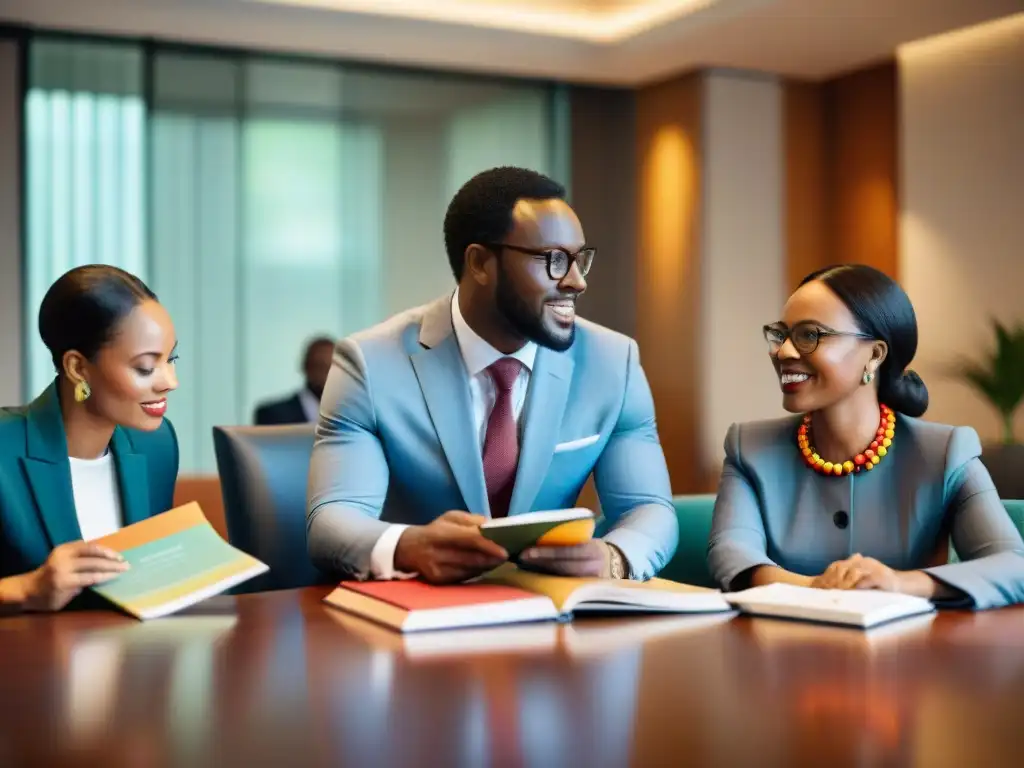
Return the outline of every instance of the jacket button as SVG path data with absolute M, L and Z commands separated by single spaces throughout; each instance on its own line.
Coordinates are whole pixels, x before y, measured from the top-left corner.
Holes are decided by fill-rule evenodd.
M 834 524 L 840 529 L 846 529 L 849 523 L 849 516 L 846 511 L 840 510 L 835 513 L 833 517 Z

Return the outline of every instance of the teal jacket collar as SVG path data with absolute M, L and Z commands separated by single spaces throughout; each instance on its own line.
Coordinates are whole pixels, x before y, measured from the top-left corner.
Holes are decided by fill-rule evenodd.
M 23 463 L 41 520 L 53 547 L 82 538 L 74 503 L 67 444 L 57 386 L 54 382 L 28 408 L 26 414 L 26 456 Z M 110 444 L 118 476 L 124 526 L 146 519 L 150 513 L 147 462 L 145 455 L 136 452 L 128 431 L 116 426 Z

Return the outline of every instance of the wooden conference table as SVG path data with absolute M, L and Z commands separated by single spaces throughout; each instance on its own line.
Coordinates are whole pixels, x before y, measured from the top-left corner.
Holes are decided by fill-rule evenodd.
M 687 617 L 576 620 L 572 625 L 534 625 L 403 638 L 321 605 L 324 587 L 214 599 L 182 615 L 143 624 L 111 613 L 13 617 L 0 620 L 0 761 L 2 766 L 359 766 L 417 765 L 428 766 L 841 766 L 889 765 L 970 767 L 1024 765 L 1024 607 L 984 613 L 946 613 L 868 633 L 767 619 Z

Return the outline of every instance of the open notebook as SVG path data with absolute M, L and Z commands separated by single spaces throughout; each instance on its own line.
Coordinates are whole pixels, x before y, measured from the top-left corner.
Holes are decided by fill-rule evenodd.
M 327 604 L 404 632 L 471 627 L 533 621 L 565 620 L 581 611 L 688 613 L 729 612 L 733 610 L 719 592 L 656 579 L 644 583 L 548 576 L 521 571 L 507 564 L 473 583 L 443 586 L 430 585 L 420 581 L 343 582 L 324 599 Z
M 531 593 L 543 595 L 551 601 L 560 617 L 565 618 L 576 612 L 612 612 L 694 613 L 723 612 L 733 610 L 719 591 L 655 578 L 645 582 L 591 578 L 574 578 L 548 575 L 519 569 L 513 565 L 506 564 L 483 576 L 480 581 L 484 583 L 512 586 Z
M 872 590 L 824 590 L 785 584 L 775 583 L 725 595 L 725 599 L 743 613 L 869 628 L 900 619 L 935 612 L 935 606 L 927 599 L 905 594 Z

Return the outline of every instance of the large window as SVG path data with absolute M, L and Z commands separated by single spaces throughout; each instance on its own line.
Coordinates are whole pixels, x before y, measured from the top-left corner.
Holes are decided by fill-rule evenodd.
M 215 424 L 248 423 L 257 401 L 289 395 L 300 386 L 299 358 L 304 342 L 313 335 L 343 336 L 452 289 L 441 228 L 445 206 L 457 187 L 476 172 L 501 163 L 528 166 L 565 180 L 568 129 L 558 89 L 547 85 L 425 73 L 414 73 L 177 48 L 146 48 L 130 43 L 38 38 L 31 42 L 26 115 L 27 156 L 28 396 L 40 391 L 53 377 L 52 365 L 35 332 L 35 315 L 45 289 L 68 268 L 83 263 L 112 263 L 133 271 L 149 283 L 172 314 L 180 342 L 179 387 L 169 412 L 181 440 L 183 473 L 215 470 L 210 429 Z
M 25 102 L 26 140 L 26 320 L 27 380 L 32 397 L 54 377 L 53 364 L 38 337 L 36 317 L 42 296 L 56 277 L 74 266 L 97 262 L 114 264 L 148 279 L 144 229 L 145 108 L 142 92 L 142 55 L 133 47 L 84 43 L 74 44 L 40 41 L 31 47 L 29 65 L 33 80 Z

